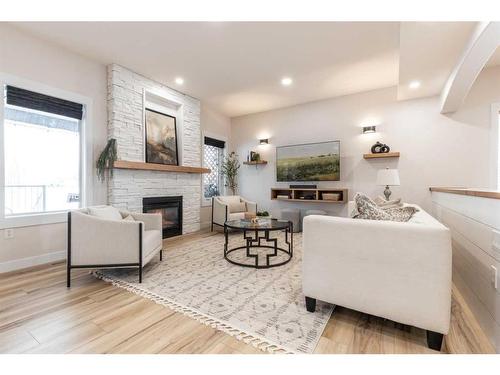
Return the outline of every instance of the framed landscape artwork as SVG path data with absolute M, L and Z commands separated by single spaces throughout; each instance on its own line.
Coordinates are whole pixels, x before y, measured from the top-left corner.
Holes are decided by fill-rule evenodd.
M 151 163 L 171 165 L 178 165 L 178 154 L 176 128 L 176 118 L 150 109 L 145 109 L 145 128 L 146 150 L 146 162 Z
M 278 182 L 299 181 L 340 181 L 340 141 L 331 141 L 327 142 L 315 143 L 276 147 L 276 162 L 277 170 L 276 174 Z

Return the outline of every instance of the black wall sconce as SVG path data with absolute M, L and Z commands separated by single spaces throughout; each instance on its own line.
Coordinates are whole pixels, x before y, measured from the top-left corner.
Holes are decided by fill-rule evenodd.
M 265 145 L 269 144 L 269 139 L 260 139 L 259 141 L 259 145 Z
M 376 131 L 376 126 L 364 126 L 363 129 L 362 133 L 365 134 L 371 133 L 375 133 Z

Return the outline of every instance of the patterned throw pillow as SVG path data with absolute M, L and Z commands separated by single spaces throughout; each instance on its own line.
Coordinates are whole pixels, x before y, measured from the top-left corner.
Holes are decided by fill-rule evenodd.
M 418 211 L 415 207 L 400 207 L 383 209 L 367 196 L 358 192 L 354 198 L 357 214 L 353 214 L 353 218 L 373 220 L 385 220 L 401 222 L 409 221 L 413 214 Z
M 390 215 L 383 210 L 382 208 L 378 207 L 376 203 L 366 195 L 359 193 L 354 196 L 355 210 L 357 210 L 357 214 L 353 215 L 353 218 L 361 219 L 376 220 L 390 220 Z
M 405 206 L 407 207 L 400 207 L 383 209 L 391 216 L 390 220 L 400 222 L 405 222 L 409 221 L 414 214 L 414 213 L 418 211 L 418 209 L 414 207 L 410 206 Z

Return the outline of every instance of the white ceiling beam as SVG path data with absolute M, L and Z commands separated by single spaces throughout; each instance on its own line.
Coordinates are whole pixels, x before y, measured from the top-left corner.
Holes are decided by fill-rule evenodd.
M 448 113 L 455 112 L 462 104 L 477 77 L 497 48 L 500 44 L 500 22 L 479 22 L 461 58 L 449 77 L 441 95 L 441 113 Z

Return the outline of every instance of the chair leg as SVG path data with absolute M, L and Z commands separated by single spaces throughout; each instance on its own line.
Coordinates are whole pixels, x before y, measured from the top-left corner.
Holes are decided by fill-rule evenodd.
M 71 267 L 68 266 L 67 269 L 67 288 L 70 288 L 71 286 Z
M 315 298 L 311 298 L 306 296 L 305 298 L 306 304 L 306 308 L 308 312 L 315 312 L 316 304 L 316 300 Z
M 163 250 L 164 249 L 160 250 L 160 260 L 161 262 L 163 257 L 162 256 Z
M 139 267 L 139 283 L 142 283 L 142 277 L 143 271 L 142 267 Z
M 441 351 L 442 344 L 444 335 L 443 334 L 427 330 L 426 334 L 427 338 L 427 344 L 429 348 L 434 350 Z

